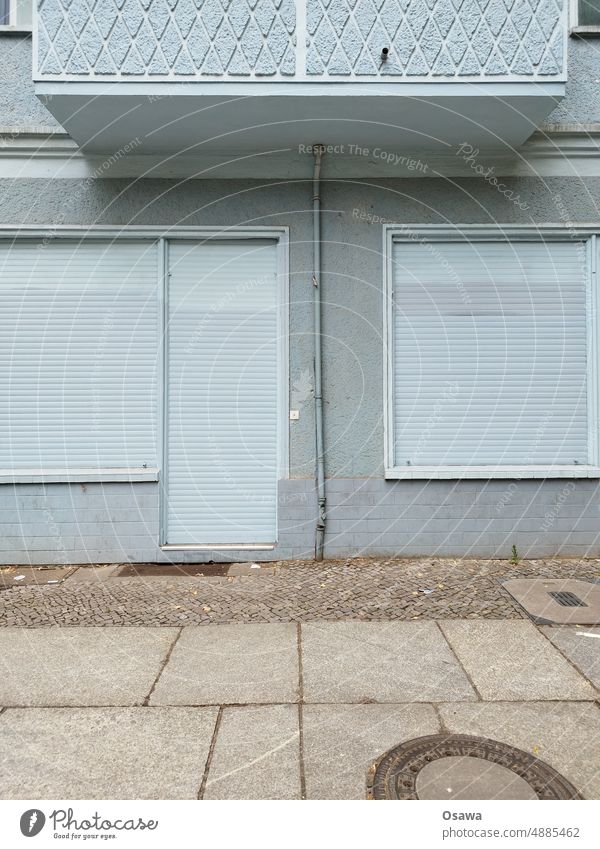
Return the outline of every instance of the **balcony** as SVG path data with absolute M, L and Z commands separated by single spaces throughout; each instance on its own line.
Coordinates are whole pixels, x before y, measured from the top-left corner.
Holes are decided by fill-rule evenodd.
M 512 148 L 522 143 L 563 96 L 566 77 L 566 13 L 561 0 L 39 0 L 35 23 L 33 74 L 37 95 L 82 148 L 95 152 L 114 152 L 136 140 L 138 153 L 179 154 L 183 151 L 225 156 L 286 149 L 292 151 L 309 142 L 403 151 L 443 151 L 465 141 L 484 150 Z

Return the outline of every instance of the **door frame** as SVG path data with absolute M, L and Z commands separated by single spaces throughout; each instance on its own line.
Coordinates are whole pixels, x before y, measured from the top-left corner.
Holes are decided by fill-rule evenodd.
M 160 372 L 158 384 L 159 404 L 158 456 L 159 460 L 159 547 L 171 551 L 187 551 L 250 550 L 273 549 L 278 541 L 278 498 L 275 504 L 276 538 L 272 546 L 216 544 L 211 545 L 199 544 L 176 545 L 167 543 L 167 491 L 168 469 L 167 463 L 168 419 L 167 395 L 168 381 L 168 331 L 169 277 L 168 250 L 171 242 L 192 240 L 200 243 L 213 241 L 272 240 L 276 242 L 277 264 L 277 307 L 278 341 L 277 385 L 278 399 L 277 436 L 277 480 L 289 478 L 289 227 L 271 227 L 255 227 L 223 228 L 201 227 L 178 228 L 172 231 L 162 232 L 159 239 L 158 281 L 159 317 L 159 354 Z

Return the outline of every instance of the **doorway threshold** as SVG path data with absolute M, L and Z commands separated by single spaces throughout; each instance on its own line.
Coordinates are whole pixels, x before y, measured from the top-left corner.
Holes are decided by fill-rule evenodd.
M 277 543 L 267 543 L 245 544 L 215 544 L 211 545 L 205 544 L 166 544 L 160 546 L 161 550 L 166 551 L 271 551 L 275 549 Z

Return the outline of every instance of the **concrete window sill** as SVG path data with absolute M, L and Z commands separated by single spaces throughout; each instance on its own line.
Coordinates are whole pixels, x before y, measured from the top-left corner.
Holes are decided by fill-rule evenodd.
M 158 481 L 159 477 L 159 468 L 116 468 L 94 469 L 36 469 L 0 470 L 0 484 L 37 483 L 72 483 Z
M 390 480 L 441 479 L 457 480 L 462 479 L 519 479 L 578 478 L 600 478 L 600 467 L 585 465 L 574 465 L 572 466 L 426 466 L 409 466 L 386 469 L 385 478 Z
M 579 37 L 600 38 L 600 25 L 591 25 L 589 26 L 578 26 L 571 28 L 570 35 L 574 37 Z

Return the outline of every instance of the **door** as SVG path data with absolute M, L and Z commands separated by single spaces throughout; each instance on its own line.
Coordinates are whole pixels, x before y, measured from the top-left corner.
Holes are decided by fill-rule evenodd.
M 163 505 L 163 542 L 172 546 L 269 546 L 276 542 L 276 500 L 278 469 L 278 426 L 280 403 L 277 257 L 278 249 L 276 240 L 220 240 L 204 241 L 172 241 L 167 248 L 165 410 Z

